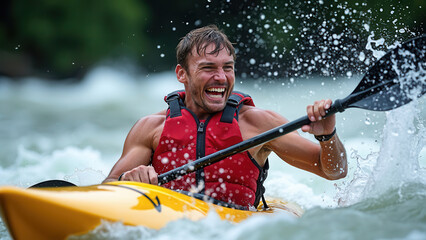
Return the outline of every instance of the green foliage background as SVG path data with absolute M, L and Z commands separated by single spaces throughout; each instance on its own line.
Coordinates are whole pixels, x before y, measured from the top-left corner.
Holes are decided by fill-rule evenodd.
M 425 13 L 425 0 L 398 1 L 384 0 L 357 1 L 325 0 L 300 1 L 260 0 L 246 1 L 225 0 L 221 1 L 205 0 L 168 1 L 164 0 L 71 0 L 67 1 L 47 0 L 28 1 L 22 0 L 5 0 L 0 3 L 0 74 L 18 78 L 24 76 L 33 75 L 57 79 L 81 77 L 91 68 L 103 62 L 117 62 L 124 59 L 137 65 L 142 71 L 153 72 L 173 69 L 175 62 L 174 53 L 178 40 L 193 28 L 209 24 L 216 24 L 226 32 L 235 44 L 239 54 L 237 65 L 238 74 L 242 76 L 255 77 L 264 76 L 268 77 L 298 75 L 307 73 L 332 74 L 365 68 L 364 63 L 356 63 L 368 37 L 373 33 L 376 38 L 383 37 L 387 42 L 400 41 L 424 33 Z M 337 35 L 339 44 L 332 44 Z M 255 60 L 257 64 L 251 64 L 250 60 Z

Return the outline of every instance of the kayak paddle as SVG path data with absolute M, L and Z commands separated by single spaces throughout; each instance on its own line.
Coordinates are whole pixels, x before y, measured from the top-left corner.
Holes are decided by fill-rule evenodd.
M 28 188 L 39 188 L 56 187 L 61 187 L 76 186 L 76 185 L 70 182 L 69 182 L 62 180 L 46 180 L 48 181 L 44 181 L 31 186 Z
M 335 100 L 333 104 L 327 112 L 326 117 L 349 108 L 358 108 L 376 111 L 385 111 L 397 108 L 406 104 L 413 100 L 422 96 L 426 91 L 426 34 L 409 40 L 392 50 L 388 52 L 373 65 L 367 72 L 353 92 L 345 98 Z M 289 133 L 311 123 L 307 115 L 292 122 L 276 127 L 257 136 L 234 145 L 199 159 L 158 176 L 159 185 L 163 184 L 217 162 L 237 153 L 239 153 Z

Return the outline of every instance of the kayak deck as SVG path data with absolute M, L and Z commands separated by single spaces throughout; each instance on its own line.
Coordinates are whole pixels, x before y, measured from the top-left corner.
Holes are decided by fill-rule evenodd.
M 179 219 L 186 218 L 194 221 L 205 217 L 212 209 L 223 219 L 237 223 L 255 214 L 268 214 L 279 211 L 283 211 L 299 217 L 302 212 L 299 207 L 283 204 L 277 204 L 282 207 L 273 207 L 267 210 L 257 211 L 247 211 L 218 206 L 159 186 L 141 183 L 120 181 L 105 184 L 82 187 L 41 188 L 25 189 L 14 187 L 0 187 L 0 212 L 5 223 L 14 239 L 63 239 L 72 234 L 76 235 L 85 233 L 100 225 L 102 219 L 110 221 L 119 221 L 127 225 L 138 225 L 154 229 L 160 229 L 170 222 Z

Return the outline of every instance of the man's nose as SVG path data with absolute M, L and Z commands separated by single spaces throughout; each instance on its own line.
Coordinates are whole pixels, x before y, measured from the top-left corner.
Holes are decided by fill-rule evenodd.
M 216 72 L 214 78 L 217 81 L 223 82 L 226 81 L 226 75 L 225 71 L 221 68 L 219 68 Z

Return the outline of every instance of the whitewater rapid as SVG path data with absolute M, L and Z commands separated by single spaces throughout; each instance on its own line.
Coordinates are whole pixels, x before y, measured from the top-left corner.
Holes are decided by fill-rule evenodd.
M 345 145 L 349 159 L 349 174 L 347 178 L 337 181 L 328 181 L 309 173 L 293 168 L 274 155 L 270 156 L 271 168 L 266 184 L 266 197 L 281 198 L 298 204 L 307 211 L 301 219 L 295 219 L 287 216 L 255 217 L 237 225 L 221 220 L 213 213 L 208 218 L 196 223 L 183 219 L 158 231 L 106 222 L 93 232 L 78 238 L 83 239 L 180 239 L 211 239 L 215 238 L 232 239 L 361 239 L 426 239 L 426 215 L 425 211 L 426 193 L 425 168 L 426 164 L 425 129 L 426 110 L 423 98 L 399 109 L 385 113 L 351 109 L 337 115 L 337 127 L 339 136 Z M 139 118 L 166 108 L 166 104 L 162 99 L 169 92 L 182 88 L 171 71 L 152 75 L 136 75 L 108 67 L 94 69 L 81 83 L 73 84 L 48 82 L 30 77 L 17 83 L 7 79 L 0 79 L 0 144 L 4 146 L 0 150 L 0 185 L 12 185 L 24 188 L 41 181 L 52 179 L 63 179 L 81 186 L 101 183 L 121 154 L 123 144 L 128 131 Z M 285 79 L 267 82 L 244 80 L 237 81 L 235 89 L 251 94 L 258 107 L 276 111 L 291 121 L 305 115 L 305 106 L 321 98 L 344 98 L 358 85 L 361 75 L 339 78 Z M 0 239 L 10 239 L 2 221 L 0 227 Z M 313 137 L 301 132 L 300 134 L 314 141 Z

